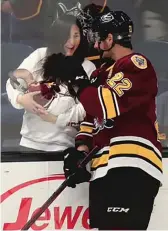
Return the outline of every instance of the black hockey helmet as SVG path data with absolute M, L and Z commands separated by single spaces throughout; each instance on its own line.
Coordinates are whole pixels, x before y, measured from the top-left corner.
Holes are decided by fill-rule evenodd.
M 104 13 L 95 18 L 95 19 L 92 23 L 92 28 L 89 30 L 88 35 L 88 41 L 91 43 L 99 42 L 99 43 L 107 38 L 107 37 L 110 32 L 113 36 L 113 40 L 114 40 L 113 46 L 116 43 L 121 43 L 118 41 L 127 42 L 131 42 L 131 37 L 133 33 L 133 23 L 129 16 L 125 13 L 122 11 L 111 11 Z

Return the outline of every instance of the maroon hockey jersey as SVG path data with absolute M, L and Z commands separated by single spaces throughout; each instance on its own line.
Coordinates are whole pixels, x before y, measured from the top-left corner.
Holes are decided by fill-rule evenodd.
M 157 94 L 157 78 L 153 67 L 148 59 L 140 54 L 134 53 L 120 59 L 113 65 L 108 68 L 104 66 L 95 72 L 92 77 L 92 81 L 99 81 L 99 87 L 90 86 L 84 89 L 80 95 L 80 101 L 83 105 L 87 113 L 85 121 L 81 124 L 79 132 L 76 137 L 76 144 L 87 144 L 90 148 L 95 145 L 99 146 L 100 150 L 93 159 L 91 165 L 91 170 L 93 171 L 92 180 L 103 177 L 107 172 L 111 168 L 127 166 L 140 168 L 157 179 L 161 181 L 162 171 L 162 164 L 161 145 L 158 139 L 156 115 L 155 98 Z

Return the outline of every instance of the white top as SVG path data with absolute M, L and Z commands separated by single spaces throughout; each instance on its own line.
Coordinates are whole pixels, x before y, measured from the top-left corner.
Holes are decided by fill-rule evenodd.
M 85 116 L 85 111 L 81 103 L 75 101 L 72 97 L 68 96 L 63 96 L 58 94 L 57 98 L 54 99 L 47 110 L 49 112 L 53 114 L 58 116 L 54 124 L 43 120 L 37 115 L 26 111 L 23 116 L 23 122 L 21 130 L 22 139 L 21 137 L 20 145 L 26 147 L 38 150 L 47 151 L 61 151 L 69 147 L 74 146 L 75 137 L 77 132 L 76 128 L 72 125 L 77 124 L 83 120 Z M 29 55 L 21 64 L 17 69 L 25 69 L 29 71 L 33 76 L 34 80 L 39 81 L 43 80 L 40 73 L 42 66 L 42 61 L 46 56 L 46 52 L 47 48 L 39 48 Z M 13 107 L 17 109 L 24 109 L 21 105 L 16 102 L 17 97 L 20 93 L 19 91 L 13 88 L 8 78 L 6 86 L 8 97 Z M 94 64 L 88 60 L 85 60 L 82 64 L 85 70 L 90 78 L 91 73 L 96 69 Z M 67 91 L 66 87 L 61 87 L 61 93 L 65 93 Z

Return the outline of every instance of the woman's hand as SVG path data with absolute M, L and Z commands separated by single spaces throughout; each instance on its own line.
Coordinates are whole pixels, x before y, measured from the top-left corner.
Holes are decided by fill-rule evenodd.
M 34 96 L 39 94 L 40 92 L 41 91 L 38 91 L 34 92 L 30 92 L 23 95 L 18 95 L 17 99 L 17 103 L 21 104 L 24 108 L 25 110 L 38 115 L 44 115 L 48 114 L 45 108 L 39 104 L 35 102 L 33 98 Z

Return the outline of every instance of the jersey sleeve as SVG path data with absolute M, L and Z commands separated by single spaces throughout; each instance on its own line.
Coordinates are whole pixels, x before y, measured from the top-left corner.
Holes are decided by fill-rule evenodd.
M 41 47 L 43 48 L 39 48 L 32 52 L 29 56 L 24 59 L 17 69 L 25 69 L 29 71 L 33 76 L 35 79 L 36 77 L 37 76 L 33 73 L 35 73 L 40 70 L 41 70 L 42 65 L 45 57 L 46 57 L 47 48 L 45 47 Z
M 87 145 L 89 149 L 93 147 L 93 131 L 94 127 L 93 118 L 89 115 L 87 114 L 83 122 L 81 122 L 80 127 L 80 129 L 76 136 L 75 140 L 75 144 L 76 148 L 80 146 L 81 145 Z
M 109 72 L 105 73 L 108 77 L 105 84 L 97 88 L 90 86 L 84 89 L 81 93 L 79 98 L 85 109 L 88 114 L 94 117 L 97 117 L 105 120 L 114 118 L 123 114 L 135 108 L 145 104 L 149 103 L 151 99 L 157 95 L 157 80 L 155 72 L 150 62 L 145 58 L 143 56 L 133 55 L 130 59 L 121 64 L 116 67 L 111 76 Z

